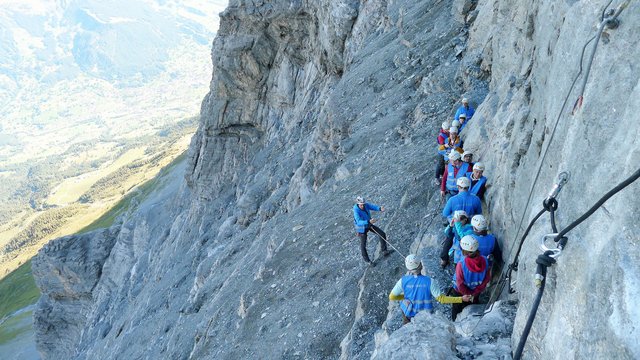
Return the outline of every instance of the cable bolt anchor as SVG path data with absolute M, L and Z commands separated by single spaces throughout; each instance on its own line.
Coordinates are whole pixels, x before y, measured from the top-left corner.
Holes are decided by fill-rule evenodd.
M 539 245 L 540 249 L 546 252 L 546 251 L 550 251 L 553 253 L 549 255 L 549 256 L 554 259 L 559 257 L 561 255 L 562 251 L 561 249 L 557 248 L 551 248 L 547 247 L 545 243 L 547 239 L 553 239 L 557 237 L 558 233 L 552 233 L 542 236 L 540 239 Z
M 548 201 L 552 199 L 555 199 L 558 195 L 563 186 L 569 181 L 570 177 L 570 173 L 568 172 L 563 171 L 557 175 L 554 185 L 552 189 L 545 200 L 546 201 Z

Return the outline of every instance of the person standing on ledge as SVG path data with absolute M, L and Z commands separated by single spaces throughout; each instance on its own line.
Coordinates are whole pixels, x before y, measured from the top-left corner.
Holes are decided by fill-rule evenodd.
M 469 191 L 470 193 L 475 195 L 482 200 L 486 189 L 486 185 L 487 179 L 483 174 L 485 168 L 484 163 L 478 162 L 473 165 L 473 170 L 471 173 L 467 173 L 467 177 L 470 179 L 471 183 Z
M 440 188 L 441 192 L 441 200 L 446 201 L 451 197 L 458 194 L 457 180 L 466 176 L 466 173 L 470 171 L 471 168 L 468 163 L 461 162 L 461 154 L 457 151 L 451 151 L 448 156 L 449 163 L 445 168 Z
M 364 198 L 359 195 L 356 199 L 356 203 L 353 208 L 354 224 L 357 235 L 360 239 L 361 254 L 365 262 L 371 266 L 375 265 L 369 258 L 366 247 L 367 243 L 367 235 L 369 231 L 372 231 L 379 236 L 380 240 L 381 253 L 384 257 L 391 253 L 387 250 L 386 237 L 386 233 L 374 224 L 377 220 L 371 217 L 370 211 L 385 211 L 384 206 L 379 206 L 365 202 Z
M 442 125 L 437 137 L 437 151 L 439 155 L 436 159 L 436 167 L 435 178 L 434 183 L 438 186 L 440 185 L 442 174 L 443 174 L 448 155 L 450 151 L 449 138 L 449 129 L 450 127 L 449 122 L 445 121 Z
M 455 119 L 460 121 L 460 115 L 464 113 L 466 122 L 465 122 L 461 121 L 461 124 L 465 124 L 465 126 L 467 121 L 470 121 L 473 116 L 475 112 L 475 109 L 470 106 L 467 98 L 463 98 L 462 100 L 462 104 L 457 110 L 454 117 Z
M 458 194 L 449 198 L 443 210 L 442 215 L 447 218 L 448 222 L 451 223 L 454 212 L 458 210 L 464 210 L 469 217 L 479 214 L 482 214 L 482 205 L 479 198 L 468 191 L 471 183 L 470 179 L 464 176 L 457 179 L 456 182 L 458 190 Z
M 436 280 L 422 274 L 422 263 L 416 254 L 409 254 L 405 260 L 405 265 L 408 271 L 395 285 L 389 295 L 389 300 L 394 301 L 401 301 L 400 306 L 402 310 L 403 321 L 403 325 L 409 323 L 414 316 L 420 311 L 425 310 L 431 312 L 433 311 L 433 299 L 443 304 L 459 304 L 472 301 L 473 297 L 469 295 L 454 297 L 445 295 L 439 286 Z
M 460 242 L 460 246 L 462 250 L 463 258 L 456 266 L 456 271 L 453 277 L 453 283 L 452 294 L 456 296 L 467 295 L 471 295 L 471 303 L 475 304 L 479 303 L 479 296 L 486 287 L 491 277 L 488 259 L 480 254 L 478 250 L 479 244 L 477 240 L 471 235 L 467 235 L 462 238 Z M 468 304 L 453 304 L 451 316 L 454 322 L 457 316 Z
M 469 168 L 467 172 L 468 173 L 472 172 L 471 171 L 471 169 L 474 165 L 473 158 L 473 152 L 469 150 L 464 150 L 464 151 L 461 156 L 461 160 L 465 163 L 467 163 L 469 164 Z

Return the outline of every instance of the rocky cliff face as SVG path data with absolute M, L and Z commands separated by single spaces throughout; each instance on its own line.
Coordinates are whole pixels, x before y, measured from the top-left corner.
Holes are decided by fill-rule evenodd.
M 584 45 L 595 35 L 604 5 L 590 2 L 538 2 L 531 6 L 514 2 L 495 1 L 481 7 L 475 26 L 470 30 L 469 53 L 483 51 L 482 66 L 491 66 L 490 92 L 479 107 L 479 114 L 467 135 L 467 146 L 474 148 L 486 147 L 485 160 L 495 185 L 489 192 L 488 203 L 493 226 L 507 243 L 514 240 L 520 218 L 524 215 L 523 228 L 542 207 L 542 202 L 559 171 L 568 171 L 573 175 L 559 197 L 558 227 L 563 228 L 583 214 L 600 197 L 639 168 L 638 116 L 634 103 L 640 89 L 638 81 L 640 69 L 635 59 L 638 54 L 638 4 L 632 4 L 620 14 L 620 27 L 614 30 L 606 30 L 600 40 L 586 85 L 582 107 L 571 113 L 584 77 L 578 77 L 576 86 L 568 95 L 573 81 L 581 69 L 580 60 Z M 639 289 L 636 280 L 640 271 L 637 261 L 638 223 L 626 214 L 638 213 L 640 202 L 636 198 L 640 185 L 635 183 L 600 207 L 593 216 L 569 234 L 568 247 L 548 275 L 547 288 L 529 341 L 528 354 L 536 358 L 552 358 L 568 356 L 578 358 L 638 358 L 640 348 L 635 340 L 640 334 L 632 324 L 640 318 L 632 299 Z M 523 327 L 535 292 L 532 282 L 536 266 L 534 260 L 541 251 L 536 245 L 542 236 L 552 232 L 547 215 L 545 220 L 535 226 L 523 250 L 517 288 L 520 302 L 514 330 L 514 345 Z M 582 68 L 584 76 L 593 43 L 587 46 Z M 524 209 L 531 188 L 533 189 L 530 206 Z M 534 182 L 537 167 L 542 168 L 539 178 Z M 563 101 L 568 96 L 568 106 L 561 112 Z M 548 145 L 548 152 L 543 162 L 544 150 Z M 622 2 L 613 2 L 612 8 Z
M 435 135 L 441 121 L 451 118 L 460 97 L 468 96 L 479 108 L 464 134 L 465 142 L 486 165 L 491 184 L 484 207 L 507 255 L 511 252 L 521 216 L 525 225 L 536 212 L 560 169 L 574 174 L 561 194 L 557 220 L 561 228 L 577 217 L 599 196 L 638 167 L 638 125 L 634 102 L 638 95 L 638 3 L 622 11 L 620 28 L 608 31 L 599 44 L 581 108 L 571 117 L 565 108 L 554 134 L 554 123 L 578 68 L 582 46 L 594 33 L 601 8 L 587 1 L 522 3 L 514 1 L 471 2 L 457 1 L 239 1 L 230 1 L 212 49 L 214 66 L 211 91 L 202 103 L 201 124 L 192 141 L 185 183 L 177 175 L 119 225 L 109 230 L 56 240 L 43 249 L 33 264 L 43 295 L 35 319 L 39 349 L 45 358 L 365 358 L 398 352 L 398 309 L 388 304 L 387 293 L 404 270 L 399 252 L 377 260 L 377 267 L 364 267 L 353 231 L 351 208 L 358 193 L 388 208 L 379 222 L 401 254 L 421 253 L 431 275 L 446 282 L 450 275 L 437 270 L 436 248 L 440 231 L 439 199 L 432 185 Z M 638 293 L 637 226 L 632 219 L 640 206 L 633 196 L 639 189 L 637 183 L 625 190 L 569 235 L 568 249 L 549 273 L 549 283 L 525 353 L 531 357 L 640 356 L 634 324 L 640 319 L 630 300 Z M 513 338 L 516 343 L 532 300 L 537 239 L 550 231 L 548 219 L 535 226 L 524 248 L 518 278 L 519 308 Z M 438 318 L 419 321 L 443 333 L 426 341 L 437 342 L 437 354 L 455 356 L 453 331 Z M 419 337 L 420 325 L 403 329 L 410 343 Z M 550 141 L 548 154 L 542 162 L 542 153 Z M 537 167 L 543 168 L 534 184 Z

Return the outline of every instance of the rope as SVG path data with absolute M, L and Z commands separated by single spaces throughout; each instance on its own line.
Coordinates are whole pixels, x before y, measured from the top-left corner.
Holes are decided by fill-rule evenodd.
M 536 276 L 536 281 L 539 288 L 522 335 L 521 335 L 517 349 L 514 355 L 514 360 L 520 359 L 534 320 L 544 291 L 547 267 L 551 266 L 557 261 L 550 255 L 554 255 L 554 251 L 545 251 L 543 254 L 539 255 L 536 261 L 538 265 Z M 566 245 L 566 239 L 565 235 L 588 218 L 603 204 L 614 195 L 622 190 L 640 178 L 640 167 L 632 175 L 613 188 L 604 195 L 581 216 L 556 235 L 554 241 L 556 242 L 564 240 L 564 245 Z
M 493 305 L 502 292 L 506 283 L 509 283 L 509 293 L 512 294 L 516 292 L 512 287 L 512 272 L 518 270 L 519 260 L 519 255 L 524 242 L 533 226 L 537 221 L 548 209 L 545 207 L 537 213 L 530 223 L 520 239 L 519 246 L 513 261 L 507 268 L 505 273 L 501 275 L 501 277 L 498 283 L 492 292 L 488 302 L 483 310 L 483 314 L 490 313 L 493 309 Z
M 392 244 L 383 236 L 379 233 L 373 228 L 370 228 L 371 231 L 377 235 L 382 239 L 390 246 L 400 255 L 404 258 L 406 259 L 406 257 Z
M 555 210 L 557 210 L 558 205 L 557 200 L 553 199 L 550 199 L 555 203 L 555 207 L 549 207 L 550 217 L 550 221 L 553 232 L 556 233 L 558 232 L 556 225 L 555 218 Z
M 400 198 L 404 198 L 407 194 L 410 188 L 413 184 L 418 182 L 419 179 L 428 174 L 432 170 L 426 170 L 417 176 L 410 182 L 405 187 L 403 196 Z M 375 234 L 379 236 L 391 247 L 401 256 L 406 259 L 406 258 L 393 244 L 389 242 L 387 238 L 382 236 L 377 232 L 375 230 L 371 229 Z M 392 223 L 395 218 L 396 214 L 395 211 L 388 223 Z M 418 246 L 418 251 L 420 248 L 422 243 L 422 239 L 421 239 Z M 433 221 L 433 217 L 429 223 L 428 222 L 427 228 Z M 384 212 L 382 212 L 381 217 L 383 216 Z M 437 211 L 436 214 L 437 216 Z
M 580 62 L 580 70 L 576 75 L 564 100 L 561 108 L 556 119 L 555 123 L 548 142 L 546 146 L 543 151 L 541 160 L 537 169 L 534 179 L 530 188 L 526 203 L 523 209 L 527 209 L 530 203 L 534 188 L 539 178 L 541 171 L 543 165 L 547 155 L 549 147 L 552 142 L 554 138 L 558 123 L 567 104 L 567 102 L 576 82 L 582 71 L 582 59 L 584 55 L 584 50 L 589 43 L 594 39 L 592 38 L 586 42 L 583 48 L 582 54 Z M 521 218 L 516 229 L 516 233 L 515 238 L 518 238 L 519 233 L 526 214 L 526 210 L 522 212 Z M 511 250 L 508 257 L 509 259 L 511 256 Z
M 534 218 L 529 224 L 526 230 L 523 234 L 521 239 L 519 243 L 518 249 L 515 257 L 511 264 L 508 267 L 506 275 L 503 280 L 509 279 L 509 293 L 513 293 L 516 291 L 512 291 L 511 285 L 510 281 L 512 272 L 517 270 L 519 263 L 519 255 L 521 251 L 524 241 L 528 235 L 533 226 L 541 216 L 545 213 L 546 209 L 543 209 L 538 212 Z M 500 296 L 500 293 L 497 293 L 496 296 Z
M 553 141 L 560 119 L 566 107 L 568 100 L 579 77 L 583 73 L 583 68 L 582 64 L 584 59 L 586 49 L 590 42 L 600 37 L 605 25 L 614 23 L 616 19 L 620 14 L 628 5 L 631 0 L 627 0 L 620 4 L 611 16 L 605 19 L 607 9 L 614 0 L 610 0 L 603 8 L 601 16 L 601 24 L 598 28 L 598 34 L 593 36 L 585 42 L 582 48 L 579 64 L 579 70 L 575 76 L 560 109 L 547 144 L 544 149 L 534 179 L 530 188 L 526 203 L 516 230 L 516 234 L 514 238 L 518 238 L 526 212 L 531 200 L 532 195 L 538 180 L 550 146 Z M 504 287 L 505 279 L 511 279 L 511 272 L 517 269 L 517 261 L 523 242 L 536 220 L 547 210 L 543 209 L 534 218 L 527 228 L 522 238 L 514 261 L 515 267 L 510 265 L 505 271 L 501 280 L 492 295 L 483 312 L 485 314 L 491 311 L 495 302 L 500 295 Z M 584 91 L 592 63 L 599 41 L 595 41 L 587 66 L 587 72 L 583 80 L 583 84 L 580 95 L 570 115 L 574 115 L 576 109 L 581 107 L 583 98 Z M 553 239 L 559 243 L 557 248 L 562 249 L 566 245 L 567 239 L 564 234 L 579 224 L 579 222 L 560 233 Z M 552 211 L 551 215 L 552 227 L 555 227 L 555 215 Z M 514 292 L 511 288 L 511 281 L 508 289 L 510 293 Z M 585 220 L 588 216 L 583 216 L 580 222 Z M 512 247 L 507 258 L 511 258 Z M 474 328 L 479 324 L 480 320 L 478 322 Z
M 544 254 L 540 255 L 536 261 L 538 265 L 537 275 L 539 275 L 543 278 L 540 281 L 537 294 L 532 306 L 528 319 L 523 330 L 523 334 L 520 339 L 515 353 L 513 359 L 518 360 L 520 359 L 529 334 L 543 295 L 546 281 L 545 280 L 547 271 L 547 267 L 555 263 L 555 259 L 549 257 L 554 253 L 551 251 L 546 251 Z
M 588 39 L 583 46 L 579 63 L 579 70 L 575 76 L 569 89 L 564 99 L 560 110 L 556 119 L 548 142 L 543 151 L 542 156 L 535 175 L 534 179 L 530 188 L 526 203 L 523 209 L 526 209 L 522 213 L 520 220 L 516 229 L 516 234 L 514 238 L 518 238 L 526 212 L 531 200 L 532 195 L 540 175 L 542 167 L 546 158 L 550 146 L 553 141 L 560 119 L 566 107 L 568 100 L 575 85 L 579 77 L 583 71 L 583 67 L 582 65 L 586 49 L 589 43 L 597 37 L 595 35 Z M 613 0 L 610 0 L 608 4 L 603 9 L 602 14 L 603 18 L 607 7 L 610 5 Z M 596 42 L 594 46 L 593 56 L 595 53 L 595 47 L 599 44 Z M 511 258 L 512 247 L 507 258 Z M 518 255 L 521 248 L 521 244 L 518 248 Z M 592 63 L 591 60 L 588 65 L 590 67 Z M 529 226 L 528 230 L 530 230 Z
M 572 111 L 572 115 L 581 108 L 583 101 L 583 96 L 590 73 L 591 65 L 595 55 L 600 38 L 604 30 L 608 26 L 612 28 L 617 27 L 617 18 L 620 14 L 629 4 L 631 0 L 627 0 L 620 4 L 616 9 L 611 11 L 611 16 L 606 17 L 606 10 L 613 0 L 610 0 L 603 9 L 601 16 L 601 21 L 598 26 L 598 31 L 595 36 L 596 40 L 594 44 L 593 49 L 587 63 L 587 70 L 583 80 L 579 94 Z
M 603 204 L 611 197 L 629 185 L 637 180 L 640 176 L 640 168 L 628 178 L 619 184 L 608 192 L 586 212 L 579 218 L 573 222 L 560 232 L 554 239 L 555 242 L 559 242 L 562 237 L 589 217 Z

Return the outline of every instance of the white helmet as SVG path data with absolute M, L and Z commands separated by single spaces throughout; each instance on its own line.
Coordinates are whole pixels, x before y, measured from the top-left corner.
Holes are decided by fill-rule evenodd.
M 472 227 L 478 231 L 482 231 L 487 230 L 488 227 L 487 222 L 484 216 L 482 215 L 476 215 L 472 217 L 471 222 Z
M 449 153 L 448 158 L 450 160 L 460 160 L 461 158 L 461 157 L 460 153 L 454 150 Z
M 485 167 L 483 163 L 482 162 L 478 162 L 474 164 L 473 169 L 473 170 L 477 170 L 484 171 L 485 169 Z
M 448 121 L 444 121 L 441 126 L 442 126 L 443 131 L 444 130 L 448 130 L 450 126 L 449 122 Z
M 365 204 L 365 199 L 361 196 L 357 196 L 356 199 L 356 203 L 359 204 Z
M 465 119 L 466 121 L 466 115 L 465 113 L 461 113 L 458 117 L 458 119 Z
M 454 218 L 459 220 L 462 216 L 467 217 L 468 219 L 468 214 L 463 210 L 455 210 L 453 216 Z
M 409 254 L 405 259 L 405 265 L 408 270 L 414 270 L 418 269 L 421 265 L 421 261 L 416 254 Z
M 458 131 L 458 127 L 454 127 L 452 126 L 449 130 L 450 133 L 456 133 L 457 135 Z
M 463 154 L 462 153 L 462 158 L 464 158 L 464 157 L 469 155 L 473 156 L 473 152 L 469 150 L 465 150 Z
M 451 124 L 452 127 L 454 127 L 458 128 L 460 126 L 460 122 L 457 120 L 453 120 Z
M 479 248 L 479 244 L 477 240 L 471 235 L 465 235 L 460 241 L 460 245 L 461 249 L 470 252 L 474 252 Z
M 456 182 L 456 185 L 462 188 L 469 188 L 471 184 L 469 178 L 468 178 L 464 176 L 459 178 L 458 178 Z

